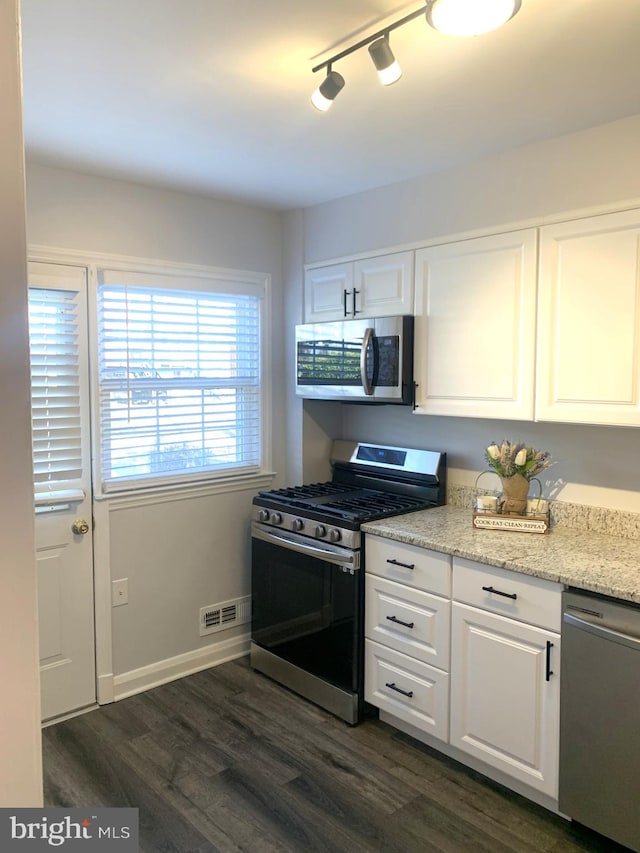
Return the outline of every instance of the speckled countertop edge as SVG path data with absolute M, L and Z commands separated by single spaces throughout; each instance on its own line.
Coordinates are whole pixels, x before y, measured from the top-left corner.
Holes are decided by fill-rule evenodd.
M 363 524 L 363 532 L 495 566 L 521 573 L 629 601 L 640 602 L 640 541 L 575 528 L 555 526 L 545 534 L 482 530 L 473 529 L 471 509 L 451 506 L 445 506 Z

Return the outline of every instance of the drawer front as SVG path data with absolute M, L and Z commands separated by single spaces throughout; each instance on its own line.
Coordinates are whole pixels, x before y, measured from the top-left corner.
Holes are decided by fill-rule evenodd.
M 366 637 L 406 654 L 445 670 L 449 669 L 450 623 L 450 600 L 446 599 L 367 573 L 366 577 L 365 628 Z
M 448 738 L 449 694 L 449 677 L 446 673 L 370 640 L 365 640 L 365 700 L 373 705 L 446 742 Z
M 382 577 L 448 598 L 451 594 L 451 557 L 448 555 L 377 536 L 365 535 L 365 562 L 367 571 Z
M 554 631 L 559 633 L 561 624 L 561 599 L 562 585 L 537 578 L 459 558 L 454 558 L 453 581 L 453 599 L 457 601 L 524 622 Z

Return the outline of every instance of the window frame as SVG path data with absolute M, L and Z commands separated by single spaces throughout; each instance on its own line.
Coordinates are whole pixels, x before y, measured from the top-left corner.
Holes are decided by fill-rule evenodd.
M 119 261 L 110 258 L 90 266 L 90 354 L 94 496 L 101 499 L 158 491 L 174 491 L 208 484 L 222 487 L 225 483 L 249 481 L 269 472 L 271 460 L 271 391 L 269 380 L 271 375 L 270 324 L 270 275 L 262 273 L 191 265 L 179 265 L 162 262 L 136 261 L 129 259 Z M 102 463 L 102 442 L 100 414 L 98 289 L 108 271 L 110 276 L 117 275 L 130 286 L 146 286 L 156 289 L 182 290 L 189 292 L 232 294 L 250 294 L 258 297 L 259 348 L 259 375 L 260 459 L 258 465 L 244 468 L 226 467 L 208 471 L 186 472 L 148 478 L 105 481 Z

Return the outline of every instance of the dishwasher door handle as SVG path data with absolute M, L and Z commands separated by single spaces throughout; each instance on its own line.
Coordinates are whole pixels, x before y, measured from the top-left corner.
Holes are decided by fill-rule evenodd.
M 563 614 L 563 621 L 567 624 L 606 640 L 612 641 L 636 650 L 640 651 L 640 638 L 634 637 L 591 622 L 573 615 L 565 611 Z

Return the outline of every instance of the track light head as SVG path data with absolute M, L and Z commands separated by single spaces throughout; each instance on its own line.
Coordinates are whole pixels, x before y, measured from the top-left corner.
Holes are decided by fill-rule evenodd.
M 328 69 L 327 76 L 315 91 L 311 97 L 311 101 L 314 107 L 319 110 L 325 112 L 330 108 L 335 98 L 345 85 L 345 80 L 339 73 Z
M 380 81 L 385 86 L 390 85 L 397 81 L 402 75 L 402 71 L 389 45 L 388 35 L 386 34 L 369 45 L 368 49 L 373 62 L 377 70 Z
M 470 36 L 479 35 L 496 29 L 510 20 L 519 10 L 521 6 L 521 0 L 426 0 L 427 5 L 426 14 L 427 21 L 432 27 L 445 34 L 456 36 Z

